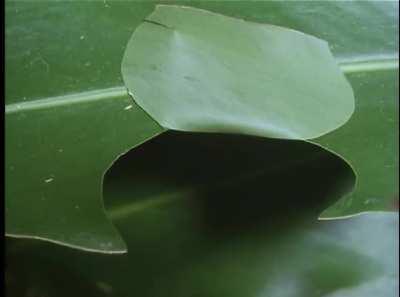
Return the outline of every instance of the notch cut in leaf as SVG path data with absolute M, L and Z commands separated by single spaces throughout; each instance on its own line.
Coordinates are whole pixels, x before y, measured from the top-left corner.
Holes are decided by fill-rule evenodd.
M 191 201 L 199 216 L 216 230 L 226 227 L 212 224 L 224 214 L 228 228 L 248 227 L 268 218 L 274 218 L 303 217 L 307 216 L 314 222 L 320 213 L 340 197 L 352 190 L 355 180 L 355 175 L 348 163 L 336 155 L 320 147 L 304 141 L 271 139 L 260 137 L 227 134 L 195 133 L 168 131 L 148 141 L 117 160 L 105 176 L 106 180 L 111 178 L 114 182 L 113 200 L 105 201 L 113 220 L 133 217 L 147 208 L 157 209 L 176 200 Z M 277 224 L 271 222 L 272 227 Z

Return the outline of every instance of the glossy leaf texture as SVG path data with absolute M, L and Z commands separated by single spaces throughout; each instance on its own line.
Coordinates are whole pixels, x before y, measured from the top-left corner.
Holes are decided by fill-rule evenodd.
M 146 115 L 127 95 L 121 84 L 120 63 L 127 41 L 134 30 L 153 9 L 155 2 L 132 2 L 106 1 L 82 2 L 78 1 L 37 3 L 8 1 L 6 7 L 6 76 L 6 205 L 6 228 L 15 227 L 23 236 L 30 232 L 36 236 L 39 231 L 55 240 L 99 251 L 124 252 L 125 247 L 109 222 L 100 222 L 100 218 L 106 219 L 102 205 L 102 176 L 115 158 L 164 130 Z M 356 106 L 354 115 L 346 125 L 318 140 L 324 146 L 338 152 L 351 162 L 358 172 L 357 189 L 324 214 L 329 217 L 345 215 L 367 210 L 392 209 L 393 196 L 399 191 L 394 171 L 398 163 L 394 136 L 398 121 L 397 84 L 394 80 L 398 66 L 393 57 L 397 49 L 392 37 L 397 29 L 397 2 L 275 2 L 240 2 L 184 1 L 184 5 L 194 6 L 230 16 L 287 27 L 327 40 L 335 57 L 348 78 L 355 92 Z M 121 216 L 130 216 L 128 199 L 119 205 L 118 212 Z M 74 238 L 79 223 L 88 231 L 88 236 Z M 84 215 L 74 207 L 88 206 L 92 202 L 95 207 Z M 39 201 L 44 197 L 50 201 L 51 209 Z M 92 234 L 97 234 L 101 240 L 92 240 Z M 66 233 L 56 233 L 61 226 Z M 13 197 L 23 197 L 19 203 Z M 23 211 L 17 211 L 16 206 L 21 206 Z M 178 158 L 176 166 L 182 166 Z M 31 190 L 28 195 L 24 188 Z M 122 210 L 127 202 L 127 210 Z M 57 152 L 64 148 L 64 153 Z M 33 213 L 37 216 L 28 218 Z

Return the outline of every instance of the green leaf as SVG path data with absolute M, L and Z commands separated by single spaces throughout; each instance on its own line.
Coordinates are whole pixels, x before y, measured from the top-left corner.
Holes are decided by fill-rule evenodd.
M 193 186 L 187 197 L 174 182 L 188 171 L 179 173 L 179 168 L 192 168 L 189 175 L 193 185 L 208 179 L 206 170 L 196 175 L 196 168 L 209 166 L 211 175 L 221 173 L 219 164 L 230 165 L 213 154 L 203 154 L 195 148 L 198 140 L 212 146 L 225 144 L 224 154 L 234 142 L 236 149 L 232 156 L 238 159 L 223 174 L 228 177 L 244 167 L 248 158 L 255 165 L 257 157 L 249 154 L 257 150 L 254 146 L 243 147 L 226 135 L 216 141 L 203 134 L 187 147 L 171 145 L 173 163 L 166 167 L 172 178 L 157 180 L 154 171 L 146 178 L 159 186 L 147 197 L 137 195 L 146 185 L 134 183 L 139 171 L 136 167 L 140 146 L 117 162 L 105 176 L 104 191 L 106 207 L 130 249 L 127 255 L 109 256 L 91 254 L 33 240 L 7 239 L 6 284 L 9 295 L 18 296 L 170 296 L 300 296 L 358 297 L 363 296 L 395 296 L 398 285 L 398 243 L 396 214 L 370 213 L 342 220 L 315 222 L 316 215 L 331 199 L 327 196 L 327 201 L 315 200 L 296 194 L 289 204 L 272 205 L 257 194 L 267 189 L 260 183 L 253 188 L 240 188 L 240 182 L 229 192 L 247 193 L 228 203 L 206 198 L 227 192 L 229 188 L 201 193 L 201 188 Z M 133 103 L 122 85 L 120 66 L 126 43 L 134 30 L 154 8 L 155 2 L 107 1 L 72 1 L 42 2 L 6 1 L 6 97 L 6 228 L 25 222 L 23 227 L 37 235 L 49 234 L 62 243 L 104 252 L 122 252 L 127 248 L 105 215 L 102 203 L 103 174 L 116 158 L 128 150 L 164 131 Z M 328 41 L 331 50 L 352 85 L 356 99 L 354 116 L 344 126 L 316 141 L 346 157 L 358 171 L 357 189 L 324 214 L 330 218 L 367 210 L 392 209 L 393 196 L 398 190 L 398 145 L 398 104 L 397 63 L 398 1 L 180 1 L 184 4 L 247 20 L 287 27 Z M 194 135 L 176 136 L 168 132 L 141 147 L 155 147 L 154 143 L 168 144 L 167 138 L 187 142 Z M 256 143 L 271 148 L 264 140 L 252 137 L 242 137 L 243 144 Z M 78 200 L 80 206 L 87 205 L 87 215 L 70 212 Z M 334 170 L 332 186 L 346 180 L 340 170 Z M 273 187 L 293 191 L 291 184 L 279 182 Z M 80 227 L 89 232 L 79 239 L 72 237 Z M 313 156 L 319 147 L 307 146 L 303 152 Z M 196 157 L 186 163 L 185 147 Z M 346 169 L 347 164 L 335 158 L 332 164 Z M 48 183 L 43 182 L 52 171 L 58 174 Z M 47 193 L 48 207 L 40 201 L 43 192 Z M 58 221 L 71 215 L 70 226 Z M 273 157 L 259 154 L 260 159 L 274 162 Z M 64 154 L 54 154 L 58 147 L 65 147 Z M 154 161 L 151 168 L 159 170 L 164 169 Z M 57 188 L 45 188 L 57 180 Z M 305 164 L 319 164 L 308 159 Z M 322 150 L 322 156 L 333 157 Z M 195 199 L 199 191 L 203 199 Z M 203 164 L 206 159 L 216 163 Z M 156 155 L 148 153 L 147 160 Z
M 79 204 L 94 203 L 95 208 L 89 212 L 105 219 L 101 200 L 102 176 L 116 157 L 145 140 L 163 131 L 144 114 L 125 93 L 121 83 L 120 62 L 129 36 L 154 7 L 155 2 L 56 2 L 36 3 L 8 1 L 6 5 L 6 103 L 6 195 L 6 231 L 13 226 L 24 226 L 28 232 L 18 229 L 21 235 L 51 234 L 57 240 L 71 240 L 72 233 L 58 233 L 51 227 L 63 225 L 56 220 L 69 215 L 79 198 Z M 395 174 L 398 163 L 396 140 L 392 136 L 397 135 L 398 113 L 396 73 L 398 65 L 395 55 L 397 48 L 394 36 L 397 32 L 398 2 L 360 2 L 306 1 L 290 2 L 276 1 L 258 2 L 184 1 L 185 4 L 244 19 L 292 28 L 327 40 L 343 71 L 347 73 L 355 93 L 356 109 L 353 117 L 345 126 L 322 138 L 321 144 L 344 155 L 358 171 L 358 183 L 355 192 L 341 200 L 326 216 L 339 216 L 372 209 L 392 209 L 393 196 L 399 190 Z M 100 234 L 103 240 L 94 241 L 86 248 L 104 250 L 99 244 L 115 240 L 111 250 L 122 252 L 125 248 L 109 221 L 90 227 L 91 216 L 73 215 L 75 224 L 63 226 L 62 231 L 75 230 L 79 223 L 93 235 Z M 52 173 L 56 173 L 57 188 L 48 189 L 44 180 Z M 88 236 L 72 243 L 86 246 L 92 237 Z M 40 202 L 43 193 L 50 193 L 48 207 Z M 59 146 L 67 148 L 68 153 L 53 155 Z M 123 108 L 134 105 L 130 111 L 143 116 L 132 116 Z M 56 211 L 59 204 L 66 209 Z M 141 132 L 133 136 L 134 129 Z M 103 231 L 95 226 L 105 226 Z M 110 91 L 107 87 L 119 87 Z M 21 219 L 24 224 L 14 223 Z M 115 90 L 122 95 L 115 96 Z M 21 205 L 21 212 L 15 207 Z M 143 123 L 138 118 L 146 118 Z M 98 44 L 108 45 L 99 48 Z M 90 123 L 96 123 L 97 129 Z
M 185 7 L 161 5 L 137 28 L 127 46 L 122 65 L 122 73 L 126 84 L 135 101 L 165 128 L 184 131 L 237 133 L 287 139 L 308 139 L 317 137 L 335 129 L 348 120 L 354 109 L 354 100 L 351 88 L 333 59 L 326 42 L 299 32 L 275 26 L 250 23 L 201 10 Z

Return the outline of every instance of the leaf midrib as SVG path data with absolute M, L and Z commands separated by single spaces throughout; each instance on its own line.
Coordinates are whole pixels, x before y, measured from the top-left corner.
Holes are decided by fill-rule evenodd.
M 128 95 L 127 90 L 125 86 L 118 86 L 110 88 L 101 89 L 64 95 L 38 99 L 24 102 L 7 104 L 5 106 L 5 111 L 6 115 L 18 112 L 23 112 L 40 109 L 44 109 L 75 104 L 81 104 L 93 101 L 101 101 Z M 346 74 L 354 73 L 380 71 L 398 69 L 399 63 L 398 59 L 394 57 L 370 56 L 366 59 L 362 59 L 362 57 L 349 59 L 343 58 L 337 58 L 340 69 Z

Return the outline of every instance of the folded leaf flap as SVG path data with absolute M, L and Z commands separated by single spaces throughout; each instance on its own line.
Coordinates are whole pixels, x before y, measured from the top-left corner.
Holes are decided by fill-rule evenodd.
M 185 7 L 160 5 L 136 30 L 128 44 L 122 63 L 122 72 L 125 83 L 136 102 L 165 128 L 184 131 L 236 133 L 286 139 L 312 139 L 335 129 L 345 123 L 352 114 L 354 107 L 353 91 L 333 59 L 326 42 L 296 31 L 275 26 L 252 23 L 196 9 Z

